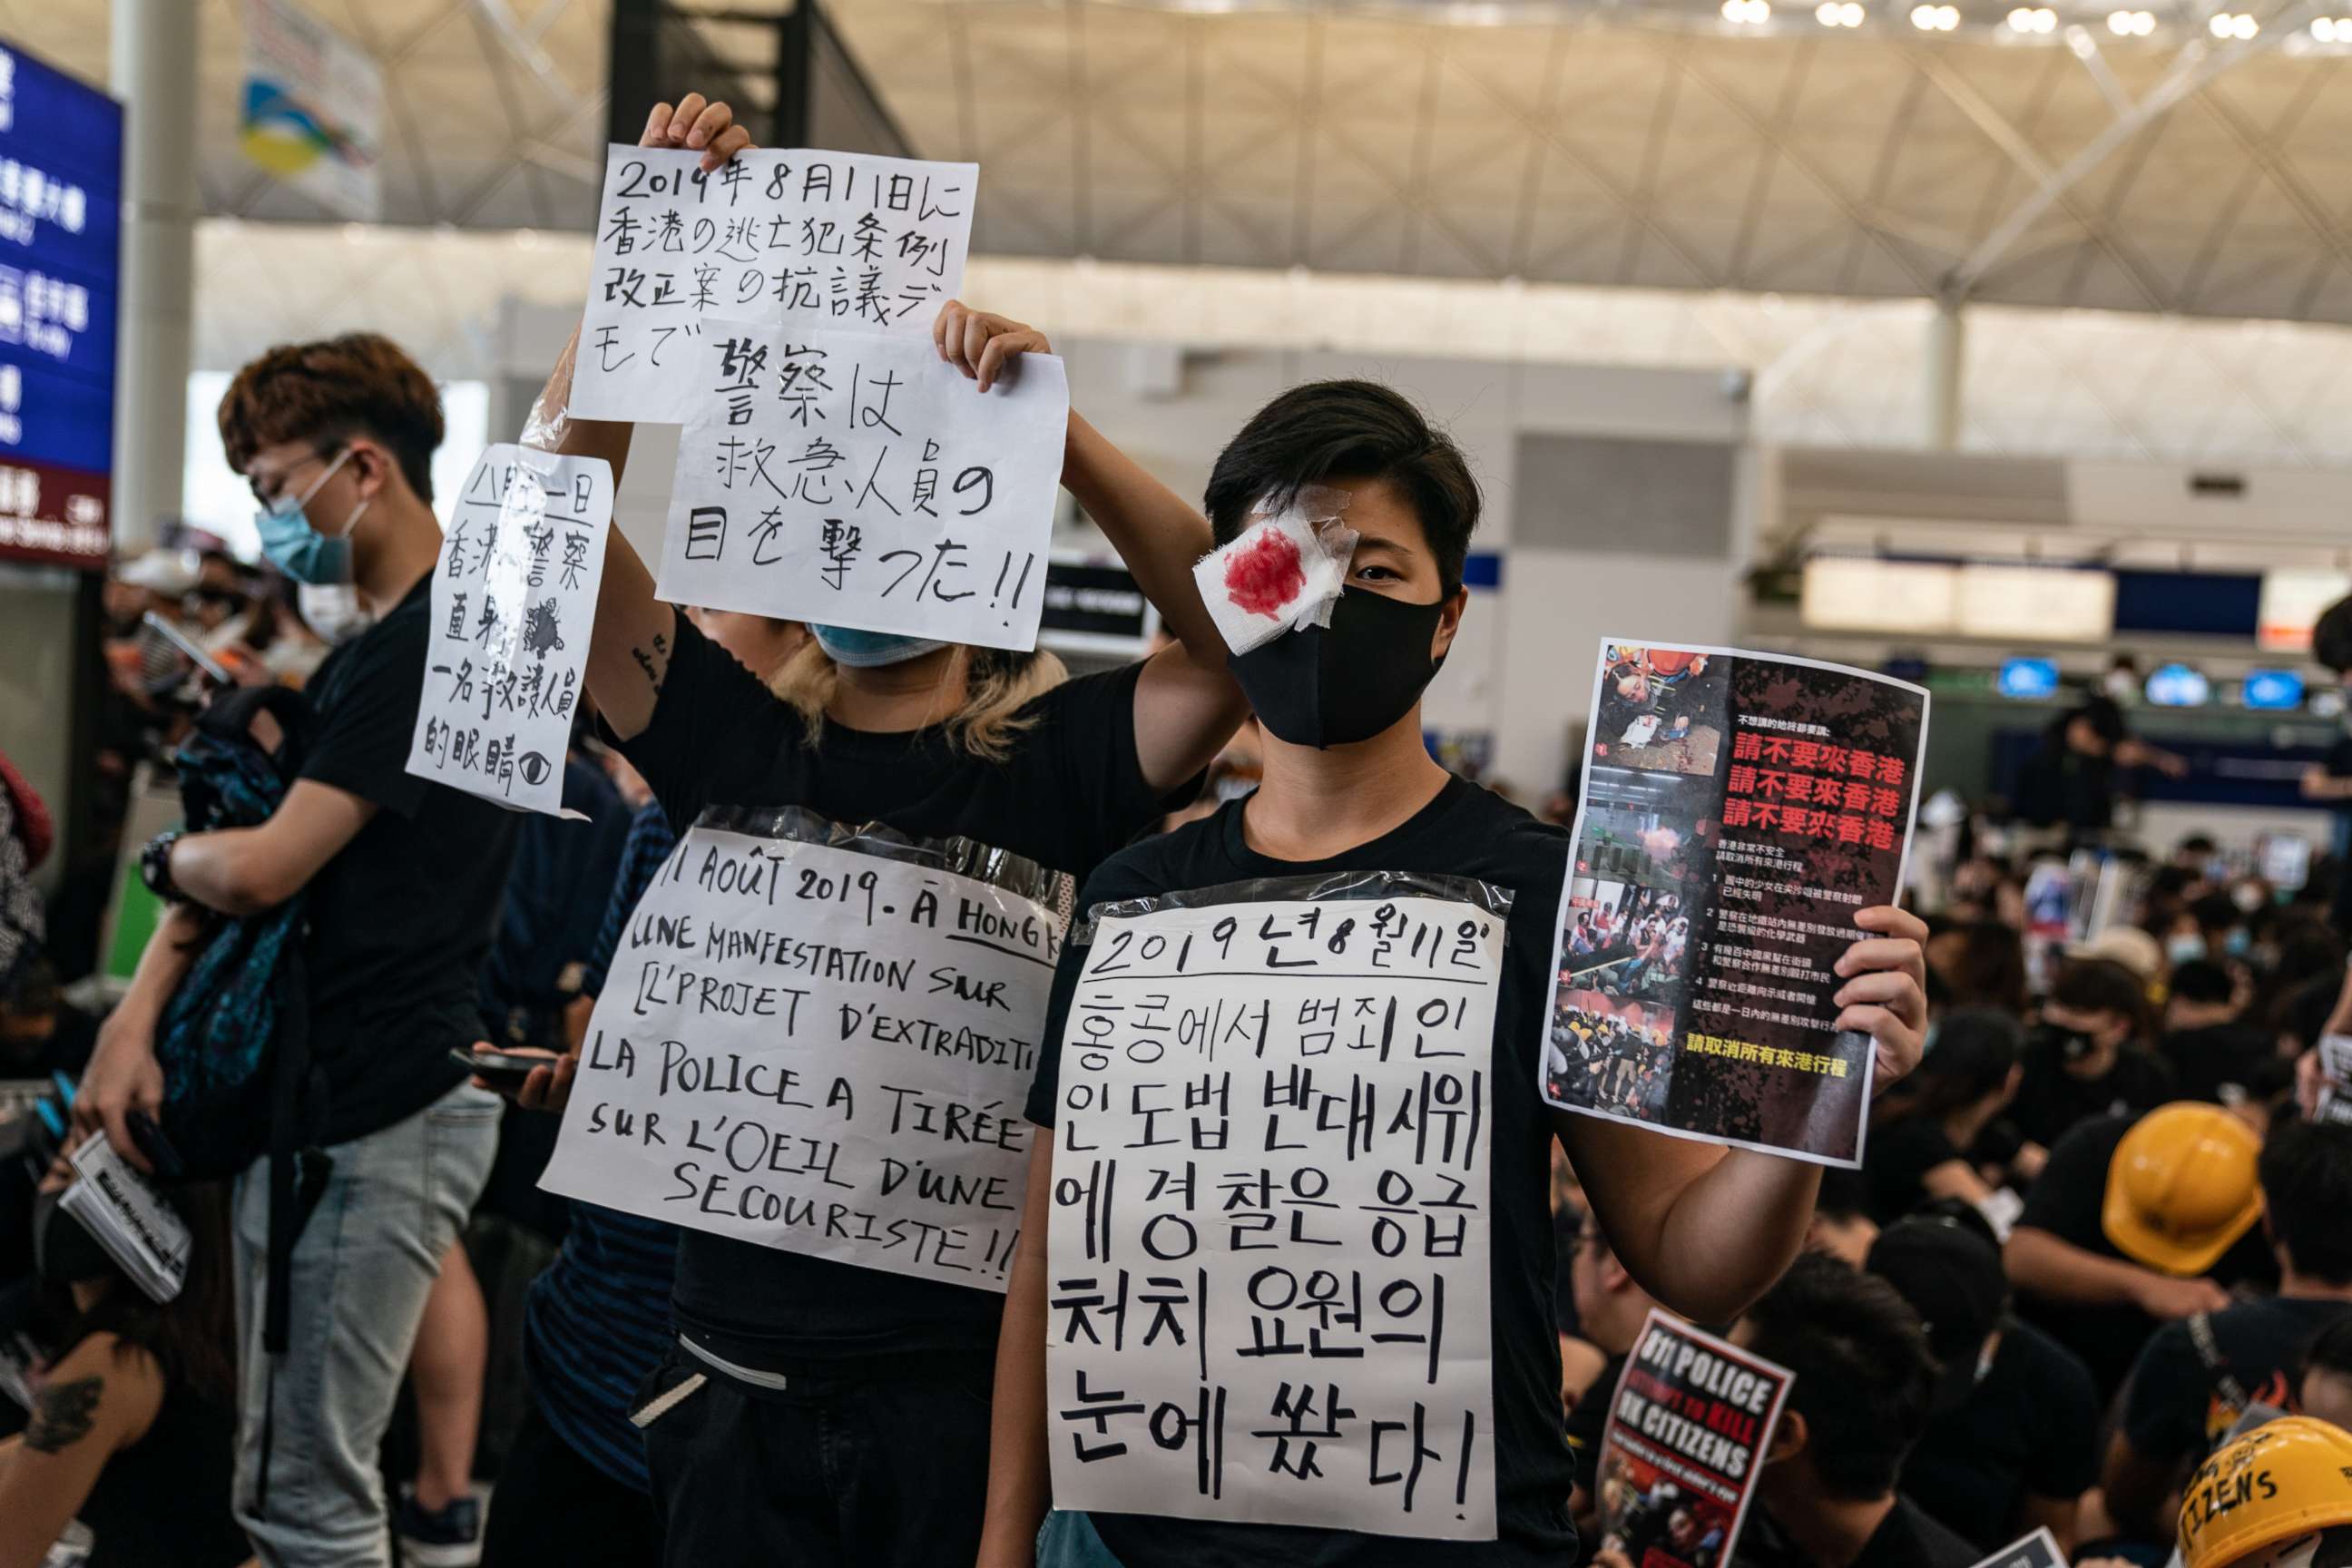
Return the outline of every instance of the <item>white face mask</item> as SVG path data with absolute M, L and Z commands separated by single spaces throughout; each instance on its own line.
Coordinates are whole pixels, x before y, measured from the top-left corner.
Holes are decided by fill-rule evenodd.
M 355 587 L 348 583 L 326 584 L 298 584 L 298 604 L 302 618 L 322 640 L 332 646 L 345 643 L 370 627 L 374 618 L 361 602 Z

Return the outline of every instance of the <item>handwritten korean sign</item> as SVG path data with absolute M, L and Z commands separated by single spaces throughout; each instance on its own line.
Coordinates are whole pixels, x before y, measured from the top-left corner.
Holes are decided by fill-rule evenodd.
M 431 587 L 431 628 L 424 689 L 407 768 L 413 773 L 515 807 L 561 815 L 564 759 L 591 635 L 614 500 L 612 470 L 603 459 L 562 457 L 507 443 L 488 447 L 465 484 L 446 525 Z
M 985 393 L 939 357 L 929 341 L 791 328 L 733 329 L 689 349 L 698 409 L 682 432 L 658 585 L 664 599 L 1009 649 L 1034 647 L 1043 607 L 1047 553 L 1067 427 L 1068 393 L 1059 359 L 1024 355 L 1013 377 Z
M 739 155 L 715 173 L 703 173 L 697 152 L 615 146 L 609 153 L 571 413 L 579 417 L 680 424 L 691 417 L 704 394 L 689 350 L 731 322 L 835 329 L 926 339 L 940 303 L 961 289 L 978 176 L 977 164 L 924 163 L 835 152 L 752 151 Z
M 730 1237 L 864 1267 L 1003 1292 L 1019 1225 L 1030 1129 L 1022 1113 L 1062 930 L 1050 909 L 1003 886 L 924 864 L 812 841 L 747 814 L 710 813 L 679 843 L 636 908 L 593 1017 L 557 1151 L 541 1182 L 549 1191 Z
M 1100 919 L 1063 1037 L 1049 1255 L 1049 1415 L 1056 1507 L 1340 1528 L 1396 1536 L 1484 1540 L 1496 1536 L 1488 1227 L 1492 1032 L 1503 951 L 1503 920 L 1466 903 L 1419 896 L 1373 900 L 1277 900 Z

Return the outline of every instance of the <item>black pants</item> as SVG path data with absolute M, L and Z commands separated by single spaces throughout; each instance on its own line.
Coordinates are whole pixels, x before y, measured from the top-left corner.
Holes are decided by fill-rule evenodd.
M 666 1527 L 670 1568 L 930 1568 L 971 1563 L 976 1555 L 985 1505 L 992 1375 L 984 1356 L 962 1376 L 900 1381 L 795 1377 L 781 1391 L 739 1382 L 674 1349 L 645 1387 L 648 1402 L 698 1374 L 706 1379 L 646 1426 L 647 1450 Z
M 663 1562 L 661 1517 L 653 1499 L 616 1481 L 585 1459 L 551 1428 L 533 1402 L 508 1455 L 488 1510 L 483 1548 L 483 1568 L 534 1568 L 559 1563 L 567 1568 L 655 1568 Z

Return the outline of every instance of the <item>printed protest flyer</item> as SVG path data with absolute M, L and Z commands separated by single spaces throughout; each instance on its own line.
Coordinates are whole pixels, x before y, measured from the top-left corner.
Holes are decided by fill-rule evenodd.
M 1863 933 L 1853 921 L 1861 909 L 1895 902 L 1903 883 L 1928 718 L 1923 689 L 1866 671 L 1769 654 L 1608 640 L 1601 647 L 1570 867 L 1561 900 L 1543 1092 L 1555 1107 L 1639 1122 L 1664 1132 L 1849 1167 L 1861 1163 L 1874 1051 L 1867 1035 L 1838 1029 L 1836 961 Z
M 2067 1560 L 2051 1531 L 2045 1528 L 2000 1550 L 1976 1565 L 1975 1568 L 2068 1568 Z
M 1602 1551 L 1614 1550 L 1636 1568 L 1728 1568 L 1792 1374 L 1776 1364 L 1744 1352 L 1654 1308 L 1616 1387 L 1597 1469 Z

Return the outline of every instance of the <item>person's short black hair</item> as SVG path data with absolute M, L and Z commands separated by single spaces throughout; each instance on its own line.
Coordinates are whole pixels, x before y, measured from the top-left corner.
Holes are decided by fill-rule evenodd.
M 1386 479 L 1414 511 L 1423 526 L 1448 596 L 1460 587 L 1470 539 L 1481 514 L 1481 492 L 1461 451 L 1449 436 L 1431 425 L 1412 402 L 1389 387 L 1365 381 L 1339 380 L 1306 384 L 1283 393 L 1256 413 L 1221 451 L 1204 494 L 1204 508 L 1218 544 L 1229 542 L 1245 530 L 1261 502 L 1284 505 L 1303 487 L 1336 479 Z
M 2228 1004 L 2235 994 L 2235 983 L 2227 966 L 2210 959 L 2186 961 L 2176 966 L 2171 973 L 2168 993 L 2173 999 L 2201 1005 Z
M 2340 676 L 2352 672 L 2352 596 L 2329 605 L 2315 621 L 2313 634 L 2313 652 L 2315 661 Z
M 2189 912 L 2202 931 L 2225 931 L 2241 922 L 2244 914 L 2230 893 L 2217 891 L 2201 896 L 2189 905 Z
M 2341 969 L 2304 982 L 2285 993 L 2275 1005 L 2271 1022 L 2275 1032 L 2292 1037 L 2305 1050 L 2317 1044 L 2339 1000 L 2344 984 Z
M 2075 1012 L 2115 1012 L 2132 1021 L 2135 1035 L 2145 1034 L 2147 1004 L 2146 987 L 2133 972 L 2113 960 L 2095 958 L 2069 960 L 2060 970 L 2048 1001 Z
M 1872 1194 L 1867 1176 L 1859 1169 L 1831 1168 L 1822 1171 L 1815 1207 L 1816 1215 L 1833 1221 L 1843 1222 L 1870 1216 L 1873 1206 Z
M 2189 834 L 2179 840 L 2176 849 L 2180 852 L 2200 854 L 2210 857 L 2218 848 L 2217 842 L 2210 836 L 2200 832 Z
M 2128 730 L 2120 706 L 2111 698 L 2095 694 L 2088 697 L 2068 716 L 2069 721 L 2078 719 L 2088 723 L 2102 741 L 2112 746 L 2128 737 Z
M 1787 1407 L 1804 1416 L 1812 1464 L 1829 1495 L 1844 1501 L 1875 1501 L 1894 1492 L 1905 1459 L 1927 1426 L 1938 1372 L 1918 1315 L 1890 1283 L 1825 1255 L 1801 1254 L 1776 1285 L 1744 1315 L 1752 1335 L 1748 1348 L 1793 1373 Z
M 2189 868 L 2169 864 L 2158 868 L 2149 883 L 2149 895 L 2152 900 L 2178 900 L 2198 879 L 2198 874 Z
M 2352 1283 L 2352 1127 L 2285 1119 L 2273 1125 L 2265 1142 L 2257 1166 L 2270 1234 L 2285 1249 L 2298 1273 L 2336 1287 Z
M 2300 1354 L 2295 1379 L 2297 1386 L 2313 1372 L 2325 1372 L 2342 1377 L 2352 1378 L 2352 1314 L 2337 1318 L 2311 1340 Z

